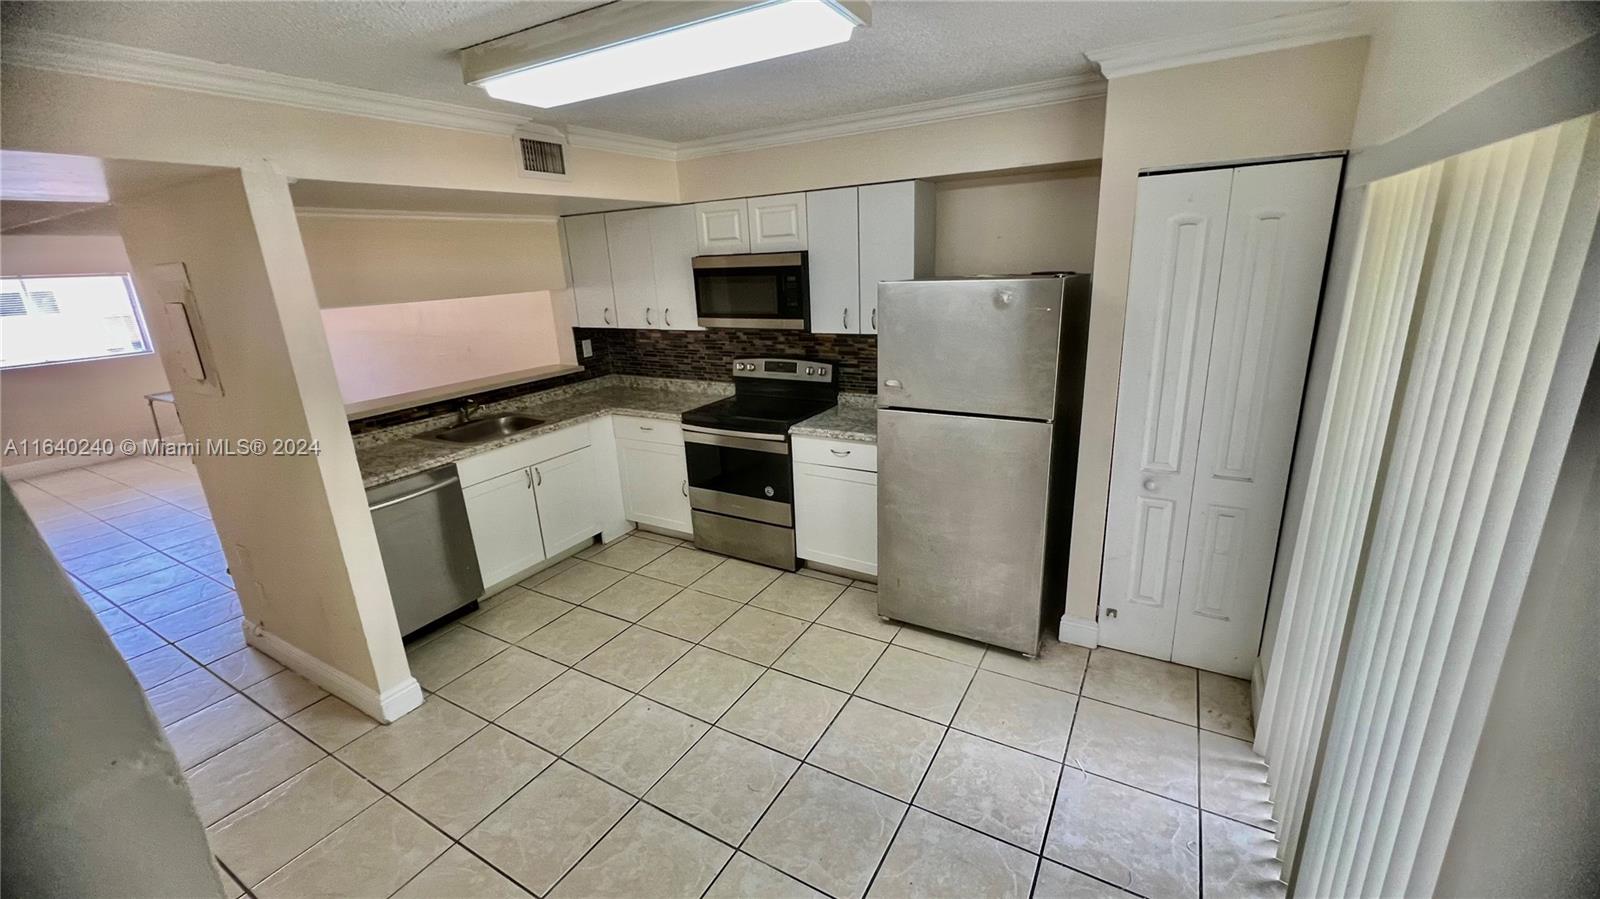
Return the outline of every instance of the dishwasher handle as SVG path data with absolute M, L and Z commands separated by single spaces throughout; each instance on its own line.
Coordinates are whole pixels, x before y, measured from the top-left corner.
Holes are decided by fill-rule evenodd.
M 435 483 L 417 491 L 369 506 L 369 511 L 377 511 L 438 491 L 459 483 L 459 476 L 453 476 L 445 480 Z

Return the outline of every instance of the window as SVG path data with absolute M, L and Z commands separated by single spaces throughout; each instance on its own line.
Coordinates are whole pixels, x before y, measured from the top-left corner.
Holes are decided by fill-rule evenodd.
M 130 279 L 127 275 L 87 275 L 75 276 L 0 279 L 0 369 L 145 354 L 153 351 Z

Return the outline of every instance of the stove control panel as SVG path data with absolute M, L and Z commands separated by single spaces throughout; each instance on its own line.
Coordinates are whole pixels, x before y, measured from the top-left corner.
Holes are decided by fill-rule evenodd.
M 737 359 L 733 364 L 734 378 L 759 378 L 829 384 L 834 380 L 834 363 L 815 360 L 788 358 Z

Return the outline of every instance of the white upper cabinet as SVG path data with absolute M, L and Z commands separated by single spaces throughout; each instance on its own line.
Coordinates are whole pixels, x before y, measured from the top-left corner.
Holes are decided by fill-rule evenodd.
M 858 188 L 850 187 L 806 193 L 806 213 L 811 232 L 809 240 L 809 293 L 811 312 L 811 330 L 816 333 L 858 333 L 860 320 L 860 292 L 858 230 Z
M 569 268 L 576 312 L 576 324 L 580 327 L 616 327 L 618 322 L 605 217 L 601 214 L 565 217 L 562 221 L 565 235 Z
M 750 227 L 750 252 L 757 253 L 797 251 L 807 249 L 807 208 L 806 195 L 801 193 L 749 198 L 747 202 Z
M 697 247 L 694 207 L 688 206 L 667 206 L 647 210 L 649 218 L 654 272 L 656 306 L 646 310 L 647 326 L 675 330 L 698 330 L 692 263 Z
M 646 328 L 646 312 L 657 305 L 651 231 L 650 210 L 632 210 L 604 214 L 617 316 L 613 319 L 623 328 Z
M 877 286 L 879 282 L 932 276 L 933 266 L 935 192 L 931 182 L 909 181 L 861 186 L 858 191 L 860 326 L 849 330 L 875 334 L 877 330 Z
M 747 253 L 751 251 L 748 202 L 744 199 L 695 204 L 694 209 L 698 254 L 707 255 Z
M 877 283 L 933 275 L 935 193 L 931 182 L 905 181 L 854 187 L 568 217 L 563 218 L 578 327 L 698 330 L 692 260 L 697 255 L 808 251 L 812 332 L 821 333 L 877 333 Z

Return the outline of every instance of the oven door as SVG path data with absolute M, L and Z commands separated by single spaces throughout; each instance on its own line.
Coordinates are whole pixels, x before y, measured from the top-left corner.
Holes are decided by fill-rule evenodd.
M 702 327 L 807 330 L 809 322 L 807 255 L 803 252 L 790 253 L 702 256 L 693 258 L 693 266 L 698 322 Z
M 687 462 L 690 500 L 692 509 L 784 527 L 792 527 L 792 472 L 788 441 L 784 436 L 737 432 L 683 425 Z

